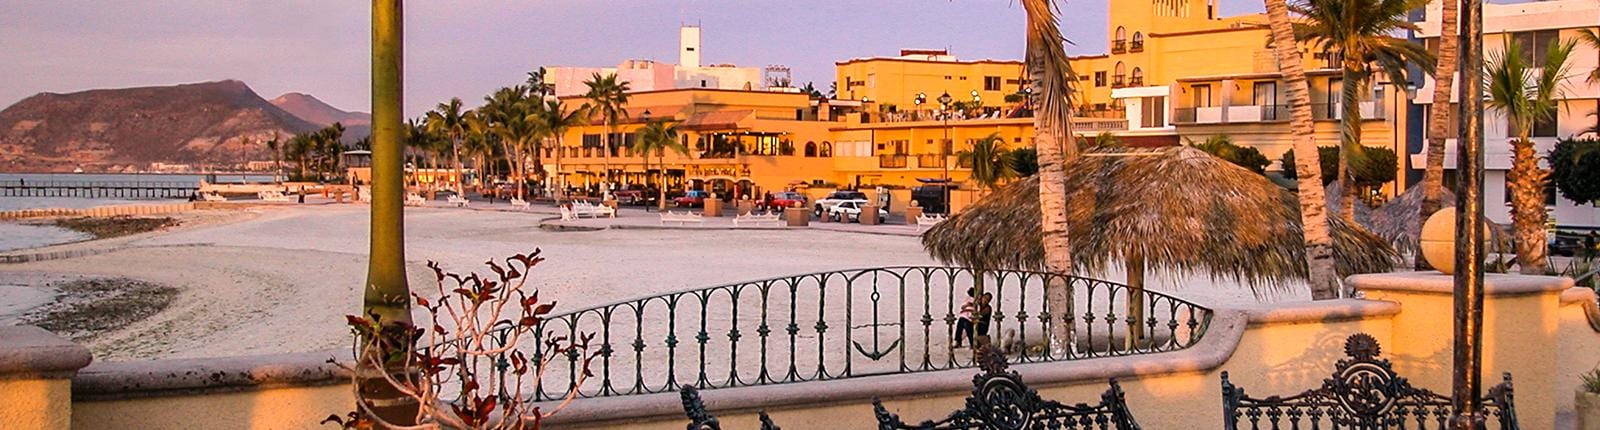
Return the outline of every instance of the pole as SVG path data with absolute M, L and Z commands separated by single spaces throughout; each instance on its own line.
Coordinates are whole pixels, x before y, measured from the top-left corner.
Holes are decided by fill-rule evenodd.
M 371 204 L 369 264 L 363 303 L 363 316 L 375 315 L 388 324 L 411 323 L 409 304 L 410 300 L 405 268 L 403 216 L 403 88 L 403 0 L 372 0 L 372 146 L 372 200 Z M 369 403 L 375 415 L 391 423 L 404 424 L 415 420 L 417 404 L 389 384 L 378 372 L 386 372 L 392 369 L 374 369 L 364 358 L 358 367 L 361 401 Z M 362 348 L 363 355 L 370 352 L 370 348 Z
M 1483 166 L 1482 27 L 1482 0 L 1461 0 L 1459 33 L 1461 86 L 1459 96 L 1460 104 L 1457 172 L 1461 189 L 1457 198 L 1458 215 L 1456 229 L 1454 288 L 1454 326 L 1452 404 L 1454 415 L 1451 420 L 1451 428 L 1458 430 L 1481 429 L 1485 422 L 1480 410 L 1481 377 L 1483 285 Z
M 945 112 L 943 116 L 943 125 L 944 137 L 940 144 L 939 153 L 941 156 L 941 164 L 943 171 L 942 175 L 943 183 L 941 184 L 944 212 L 948 216 L 951 212 L 950 191 L 949 187 L 950 183 L 948 164 L 948 151 L 950 144 L 950 130 L 948 124 L 949 112 Z

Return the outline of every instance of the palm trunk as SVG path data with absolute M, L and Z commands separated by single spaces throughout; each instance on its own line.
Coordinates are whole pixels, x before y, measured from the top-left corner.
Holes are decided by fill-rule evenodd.
M 464 179 L 462 175 L 462 168 L 459 157 L 459 136 L 452 132 L 451 140 L 452 148 L 452 166 L 454 170 L 454 175 L 455 189 L 457 196 L 463 195 L 463 185 Z
M 1144 321 L 1145 316 L 1144 301 L 1145 260 L 1142 254 L 1136 252 L 1125 256 L 1127 293 L 1127 324 L 1128 332 L 1125 342 L 1125 349 L 1131 351 L 1141 346 L 1145 342 Z
M 404 132 L 402 121 L 402 38 L 403 18 L 401 0 L 373 0 L 372 5 L 372 155 L 373 185 L 371 206 L 369 263 L 364 290 L 362 316 L 381 318 L 382 323 L 397 325 L 411 323 L 409 288 L 406 277 L 403 209 L 404 175 L 402 159 Z M 377 368 L 372 364 L 380 361 L 367 355 L 376 351 L 363 347 L 358 367 L 358 389 L 362 399 L 371 406 L 374 415 L 396 425 L 409 425 L 415 422 L 418 406 L 414 399 L 401 393 L 388 382 L 381 373 L 403 371 L 395 368 Z M 410 351 L 396 351 L 403 355 Z
M 666 177 L 664 161 L 664 156 L 658 156 L 659 181 L 658 188 L 658 211 L 664 211 L 666 207 L 665 198 L 665 179 Z
M 1319 300 L 1334 299 L 1339 296 L 1338 279 L 1334 264 L 1332 241 L 1327 217 L 1311 107 L 1309 103 L 1309 90 L 1299 49 L 1295 39 L 1285 0 L 1265 0 L 1274 48 L 1285 83 L 1286 100 L 1290 106 L 1291 118 L 1290 123 L 1296 162 L 1298 198 L 1307 259 L 1309 284 L 1313 298 Z
M 1050 349 L 1058 357 L 1066 357 L 1075 352 L 1075 317 L 1072 286 L 1066 277 L 1074 272 L 1066 214 L 1065 163 L 1076 154 L 1076 147 L 1072 141 L 1071 86 L 1067 86 L 1067 70 L 1059 70 L 1058 66 L 1065 63 L 1065 56 L 1061 38 L 1049 0 L 1024 0 L 1028 20 L 1027 61 L 1033 92 L 1033 107 L 1034 143 L 1038 153 L 1040 169 L 1039 173 L 1042 241 L 1046 268 L 1058 276 L 1050 278 L 1045 291 L 1046 307 L 1054 324 L 1050 326 Z M 1065 100 L 1046 100 L 1060 96 Z
M 1341 142 L 1338 179 L 1341 186 L 1340 217 L 1351 225 L 1356 225 L 1355 215 L 1356 189 L 1351 164 L 1361 158 L 1362 113 L 1360 107 L 1360 102 L 1364 79 L 1364 73 L 1358 69 L 1360 63 L 1347 60 L 1342 72 L 1343 86 L 1341 93 Z
M 555 166 L 555 173 L 552 179 L 556 186 L 558 196 L 556 200 L 560 200 L 559 195 L 565 193 L 566 185 L 562 167 L 564 147 L 563 144 L 563 137 L 558 133 L 556 139 Z
M 602 195 L 606 195 L 610 191 L 611 172 L 610 155 L 611 149 L 609 139 L 612 133 L 611 126 L 611 122 L 610 118 L 606 118 L 604 122 L 604 127 L 605 132 L 602 138 L 602 147 L 604 170 L 602 177 Z
M 1442 4 L 1441 25 L 1437 66 L 1435 70 L 1435 86 L 1428 126 L 1428 136 L 1425 171 L 1422 182 L 1423 195 L 1418 222 L 1425 223 L 1430 216 L 1442 207 L 1442 196 L 1444 171 L 1445 141 L 1456 136 L 1449 135 L 1449 121 L 1455 105 L 1450 102 L 1453 90 L 1453 78 L 1458 66 L 1458 0 L 1440 0 Z M 1430 268 L 1426 260 L 1419 255 L 1414 258 L 1416 269 L 1421 270 Z
M 1513 227 L 1516 239 L 1517 262 L 1521 273 L 1528 275 L 1545 275 L 1546 259 L 1546 232 L 1547 214 L 1544 202 L 1545 183 L 1549 173 L 1538 166 L 1539 158 L 1531 140 L 1525 131 L 1522 136 L 1513 142 L 1513 166 L 1508 178 L 1511 183 L 1511 190 Z

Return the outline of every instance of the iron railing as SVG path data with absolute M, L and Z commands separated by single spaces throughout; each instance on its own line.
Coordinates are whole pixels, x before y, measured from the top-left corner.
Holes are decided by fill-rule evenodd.
M 879 155 L 879 164 L 880 168 L 904 168 L 908 167 L 908 156 L 901 154 L 894 154 L 890 155 Z
M 546 335 L 573 337 L 594 333 L 599 355 L 589 370 L 595 375 L 578 388 L 571 385 L 582 373 L 582 357 L 575 352 L 552 361 L 535 387 L 523 387 L 534 400 L 560 399 L 577 389 L 579 397 L 603 397 L 676 391 L 681 385 L 709 388 L 764 385 L 977 367 L 970 349 L 952 347 L 967 291 L 981 284 L 992 297 L 992 320 L 986 331 L 1014 362 L 1036 362 L 1159 353 L 1192 347 L 1206 332 L 1213 311 L 1178 298 L 1100 280 L 1037 272 L 985 271 L 946 267 L 889 267 L 806 274 L 675 292 L 603 305 L 550 317 L 541 323 L 539 333 L 517 348 L 533 353 Z M 1059 314 L 1046 313 L 1043 289 L 1052 282 L 1073 288 L 1071 311 Z M 1071 326 L 1070 347 L 1058 353 L 1045 346 L 1048 332 L 1063 320 Z

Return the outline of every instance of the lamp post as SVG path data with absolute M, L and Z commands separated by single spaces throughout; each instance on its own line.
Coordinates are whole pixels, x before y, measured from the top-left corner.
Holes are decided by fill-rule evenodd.
M 648 178 L 648 161 L 649 155 L 647 150 L 645 153 L 639 155 L 644 162 L 645 167 L 644 175 Z M 650 122 L 651 112 L 647 109 L 641 113 L 641 118 L 647 127 Z M 665 171 L 664 166 L 657 166 L 662 171 L 661 176 L 662 180 L 658 183 L 658 187 L 664 187 L 664 179 Z M 646 204 L 646 211 L 650 212 L 650 205 Z M 648 193 L 648 188 L 640 191 L 643 192 Z M 642 196 L 639 198 L 643 199 L 646 198 Z M 649 179 L 645 179 L 646 183 Z
M 943 206 L 943 213 L 947 215 L 951 213 L 950 200 L 948 158 L 948 151 L 950 144 L 950 132 L 948 121 L 950 114 L 948 111 L 953 99 L 948 92 L 944 92 L 938 99 L 941 105 L 941 118 L 943 122 L 944 138 L 940 143 L 939 153 L 941 157 L 941 166 L 943 170 L 941 188 L 942 192 Z

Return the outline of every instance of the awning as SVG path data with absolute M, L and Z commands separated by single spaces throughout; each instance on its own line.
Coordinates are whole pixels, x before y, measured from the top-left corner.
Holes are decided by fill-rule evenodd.
M 734 110 L 732 111 L 718 111 L 695 114 L 688 119 L 681 128 L 691 130 L 701 131 L 712 130 L 733 130 L 738 129 L 738 123 L 753 114 L 753 110 Z

